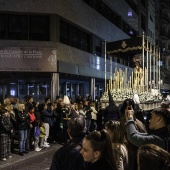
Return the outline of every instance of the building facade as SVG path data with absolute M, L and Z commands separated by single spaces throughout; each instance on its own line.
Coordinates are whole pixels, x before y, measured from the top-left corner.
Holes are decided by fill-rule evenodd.
M 2 101 L 9 96 L 16 96 L 22 101 L 26 95 L 33 95 L 35 100 L 43 101 L 45 97 L 50 96 L 53 101 L 58 96 L 68 95 L 74 100 L 78 95 L 85 96 L 91 95 L 100 97 L 104 91 L 104 86 L 105 72 L 107 73 L 107 79 L 109 79 L 110 71 L 110 58 L 108 55 L 106 63 L 107 66 L 105 70 L 105 42 L 109 42 L 126 39 L 140 35 L 143 31 L 147 33 L 148 28 L 147 15 L 147 1 L 127 0 L 74 0 L 35 0 L 24 0 L 20 1 L 6 0 L 0 0 L 0 80 L 0 100 Z M 117 67 L 123 69 L 128 66 L 129 73 L 132 70 L 131 61 L 123 58 L 119 59 L 119 56 L 115 56 L 112 60 L 113 70 Z

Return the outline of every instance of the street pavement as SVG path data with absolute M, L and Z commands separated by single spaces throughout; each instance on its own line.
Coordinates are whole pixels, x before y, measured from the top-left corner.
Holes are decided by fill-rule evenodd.
M 50 144 L 50 147 L 44 149 L 39 152 L 31 151 L 27 154 L 24 154 L 24 156 L 21 156 L 16 153 L 14 153 L 12 154 L 12 158 L 8 159 L 6 160 L 8 161 L 0 161 L 0 170 L 49 170 L 51 164 L 52 158 L 54 154 L 62 145 L 58 144 Z

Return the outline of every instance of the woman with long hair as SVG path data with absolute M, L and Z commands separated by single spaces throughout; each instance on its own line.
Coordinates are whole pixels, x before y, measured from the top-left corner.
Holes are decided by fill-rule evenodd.
M 106 130 L 99 131 L 101 132 L 94 131 L 88 134 L 83 140 L 82 146 L 81 153 L 85 162 L 87 162 L 86 167 L 85 165 L 85 170 L 93 170 L 97 169 L 104 170 L 116 170 L 116 168 L 113 157 L 112 147 L 112 143 L 108 134 Z

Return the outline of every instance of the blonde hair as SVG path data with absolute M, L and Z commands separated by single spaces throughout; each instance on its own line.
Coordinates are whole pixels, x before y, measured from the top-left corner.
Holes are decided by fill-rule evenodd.
M 25 105 L 23 104 L 19 104 L 18 103 L 17 108 L 19 111 L 23 111 L 23 109 L 24 111 L 23 106 L 25 107 Z

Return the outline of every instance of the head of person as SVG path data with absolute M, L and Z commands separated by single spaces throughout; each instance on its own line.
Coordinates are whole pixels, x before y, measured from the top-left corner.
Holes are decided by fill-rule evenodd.
M 129 98 L 127 99 L 125 99 L 120 110 L 122 114 L 124 114 L 126 109 L 128 109 L 126 108 L 132 106 L 133 109 L 135 109 L 135 104 L 134 100 L 133 100 Z
M 4 101 L 4 104 L 7 105 L 11 105 L 11 101 L 10 98 L 6 98 Z
M 21 103 L 17 105 L 17 109 L 20 111 L 26 110 L 25 109 L 25 105 Z
M 33 105 L 30 105 L 28 109 L 29 114 L 30 113 L 34 113 L 35 109 Z
M 147 144 L 140 147 L 137 154 L 138 170 L 170 170 L 170 154 L 166 151 L 158 146 L 151 144 Z
M 45 103 L 50 104 L 51 103 L 51 99 L 48 97 L 45 98 Z
M 89 162 L 93 163 L 97 161 L 102 158 L 106 159 L 113 167 L 113 156 L 112 147 L 112 143 L 110 139 L 110 137 L 105 129 L 104 129 L 99 132 L 100 131 L 94 131 L 88 134 L 83 140 L 82 147 L 81 151 L 80 151 L 82 155 L 85 162 Z
M 2 105 L 1 107 L 0 105 L 0 116 L 6 116 L 7 118 L 8 114 L 8 109 L 7 111 L 6 106 Z
M 41 110 L 47 110 L 47 106 L 48 107 L 47 103 L 42 103 L 41 106 Z
M 68 124 L 68 128 L 67 131 L 69 135 L 70 138 L 80 137 L 84 137 L 86 133 L 85 120 L 83 117 L 76 117 L 78 118 L 73 118 L 69 120 Z
M 41 128 L 42 127 L 44 127 L 44 122 L 42 120 L 40 123 Z
M 151 119 L 149 121 L 149 129 L 154 130 L 167 126 L 170 124 L 170 112 L 165 108 L 156 108 L 158 109 L 154 109 L 151 114 Z
M 109 135 L 113 143 L 123 143 L 124 141 L 123 142 L 124 138 L 124 134 L 122 128 L 122 127 L 119 121 L 113 121 L 111 120 L 105 123 L 105 128 Z
M 32 103 L 33 101 L 33 97 L 32 96 L 28 96 L 27 101 L 28 102 Z

